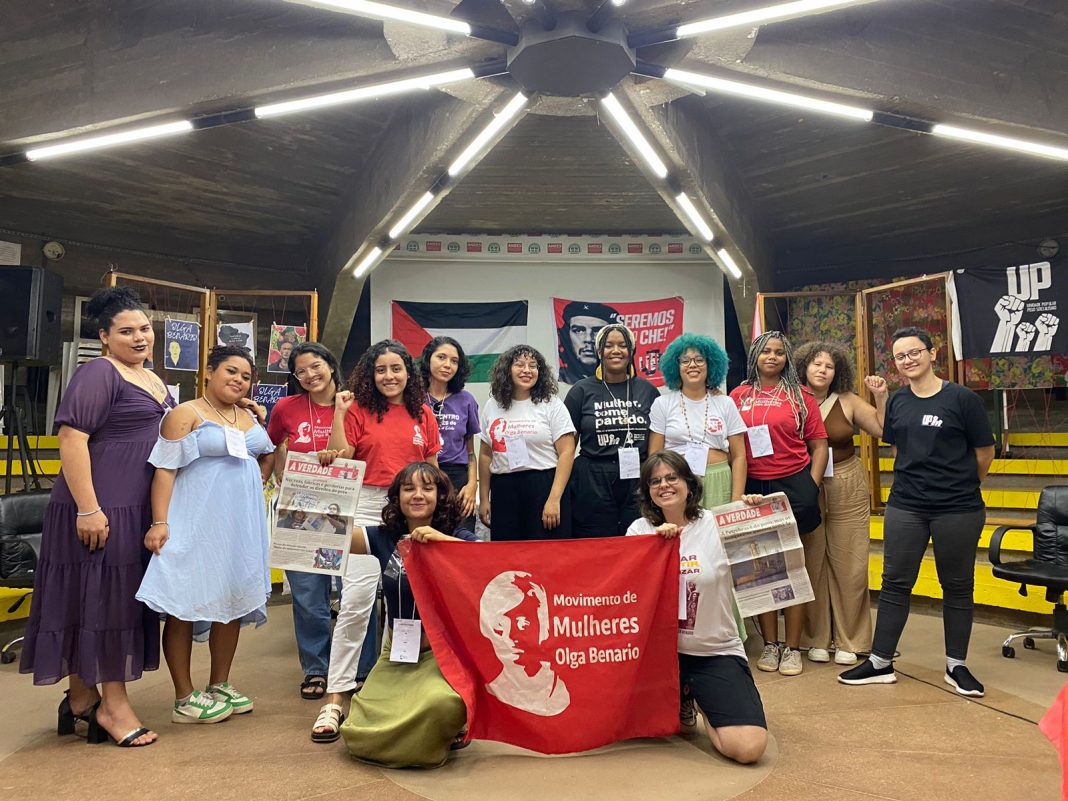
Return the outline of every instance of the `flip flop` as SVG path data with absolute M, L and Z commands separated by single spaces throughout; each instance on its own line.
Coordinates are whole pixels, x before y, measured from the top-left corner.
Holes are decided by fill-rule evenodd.
M 300 694 L 303 699 L 308 700 L 319 700 L 326 694 L 327 684 L 326 679 L 321 676 L 306 676 L 300 686 Z

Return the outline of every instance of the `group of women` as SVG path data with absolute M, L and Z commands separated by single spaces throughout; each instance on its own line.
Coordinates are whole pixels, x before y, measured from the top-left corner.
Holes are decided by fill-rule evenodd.
M 775 612 L 760 616 L 762 670 L 798 675 L 804 646 L 811 660 L 850 665 L 871 648 L 872 657 L 840 678 L 845 684 L 892 681 L 892 659 L 927 536 L 934 534 L 939 570 L 956 583 L 946 592 L 947 680 L 962 692 L 972 689 L 964 662 L 971 614 L 965 557 L 953 551 L 982 518 L 972 508 L 955 518 L 961 496 L 974 507 L 979 480 L 954 482 L 937 505 L 916 501 L 924 489 L 924 462 L 953 434 L 961 441 L 941 469 L 958 471 L 986 444 L 969 391 L 941 382 L 931 371 L 935 351 L 922 331 L 894 335 L 895 360 L 911 386 L 888 406 L 885 380 L 868 377 L 874 407 L 851 391 L 855 377 L 846 355 L 832 343 L 810 343 L 794 352 L 781 332 L 768 332 L 753 341 L 743 384 L 723 395 L 728 356 L 712 338 L 688 333 L 669 345 L 661 361 L 667 394 L 634 373 L 635 336 L 624 324 L 606 324 L 596 335 L 597 370 L 559 398 L 557 382 L 540 352 L 524 344 L 501 354 L 491 372 L 490 398 L 481 408 L 464 386 L 470 367 L 459 342 L 444 336 L 429 341 L 418 361 L 395 340 L 379 341 L 364 354 L 343 386 L 336 358 L 320 344 L 302 343 L 290 353 L 291 394 L 278 403 L 265 430 L 263 410 L 247 398 L 256 371 L 247 351 L 229 345 L 211 349 L 203 396 L 173 408 L 162 381 L 143 366 L 154 345 L 151 322 L 133 292 L 121 289 L 99 291 L 90 304 L 109 354 L 78 369 L 58 412 L 63 470 L 50 504 L 22 666 L 39 685 L 70 679 L 59 713 L 59 734 L 86 728 L 90 741 L 142 747 L 157 740 L 129 705 L 124 684 L 159 666 L 158 619 L 164 617 L 163 652 L 175 686 L 174 723 L 212 723 L 253 710 L 253 701 L 229 682 L 241 624 L 262 624 L 270 588 L 262 487 L 284 450 L 317 454 L 321 462 L 354 457 L 367 465 L 337 620 L 331 627 L 331 579 L 317 574 L 289 573 L 303 698 L 323 701 L 310 736 L 319 743 L 343 738 L 356 757 L 387 766 L 441 764 L 463 740 L 464 704 L 440 674 L 424 636 L 416 664 L 390 660 L 393 622 L 418 615 L 395 545 L 404 536 L 423 544 L 445 539 L 474 540 L 475 513 L 498 540 L 655 534 L 682 539 L 687 589 L 698 600 L 679 628 L 680 721 L 692 728 L 699 708 L 713 746 L 739 763 L 757 760 L 766 747 L 766 718 L 741 644 L 746 636 L 733 599 L 730 570 L 708 509 L 733 500 L 755 503 L 772 491 L 787 494 L 802 536 L 816 601 L 786 608 L 784 642 Z M 855 426 L 892 442 L 911 474 L 896 478 L 891 502 L 902 521 L 887 515 L 886 592 L 894 611 L 880 618 L 873 650 L 867 587 L 868 485 L 851 443 Z M 191 641 L 208 638 L 212 662 L 205 690 L 195 689 L 190 670 Z M 943 416 L 932 436 L 916 431 L 915 409 Z M 385 643 L 379 648 L 375 610 L 380 582 L 386 605 Z M 892 523 L 908 530 L 907 546 L 890 547 Z M 227 505 L 205 502 L 221 493 Z

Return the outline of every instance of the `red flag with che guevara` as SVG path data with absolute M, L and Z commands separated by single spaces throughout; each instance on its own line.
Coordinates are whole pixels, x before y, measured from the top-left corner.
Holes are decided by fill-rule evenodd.
M 469 738 L 502 741 L 548 755 L 588 750 L 623 739 L 666 736 L 679 731 L 679 688 L 677 660 L 679 541 L 650 536 L 582 540 L 481 543 L 401 544 L 401 551 L 424 626 L 443 675 L 466 702 Z

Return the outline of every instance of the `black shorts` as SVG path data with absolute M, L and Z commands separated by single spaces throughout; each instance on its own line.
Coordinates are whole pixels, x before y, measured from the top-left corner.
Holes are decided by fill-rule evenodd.
M 789 500 L 800 534 L 807 534 L 819 527 L 822 521 L 819 503 L 820 491 L 813 480 L 808 466 L 794 474 L 776 479 L 760 479 L 749 477 L 746 482 L 746 493 L 766 495 L 782 491 Z
M 747 661 L 740 657 L 731 655 L 711 656 L 697 656 L 679 653 L 680 684 L 684 697 L 688 696 L 693 698 L 708 722 L 713 728 L 748 725 L 767 728 L 763 706 Z

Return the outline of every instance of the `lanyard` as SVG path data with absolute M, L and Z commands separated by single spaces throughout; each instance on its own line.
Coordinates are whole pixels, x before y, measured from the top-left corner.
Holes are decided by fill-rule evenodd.
M 630 412 L 631 408 L 630 393 L 630 377 L 624 382 L 626 385 L 626 405 L 623 411 L 626 423 L 626 437 L 624 441 L 624 447 L 629 447 L 633 442 L 631 431 Z M 620 399 L 616 397 L 609 387 L 606 381 L 602 377 L 602 382 L 609 395 L 617 403 Z
M 444 410 L 444 403 L 450 395 L 446 391 L 446 395 L 439 401 L 432 396 L 428 390 L 427 395 L 427 399 L 438 425 L 439 431 L 442 427 L 442 417 Z

